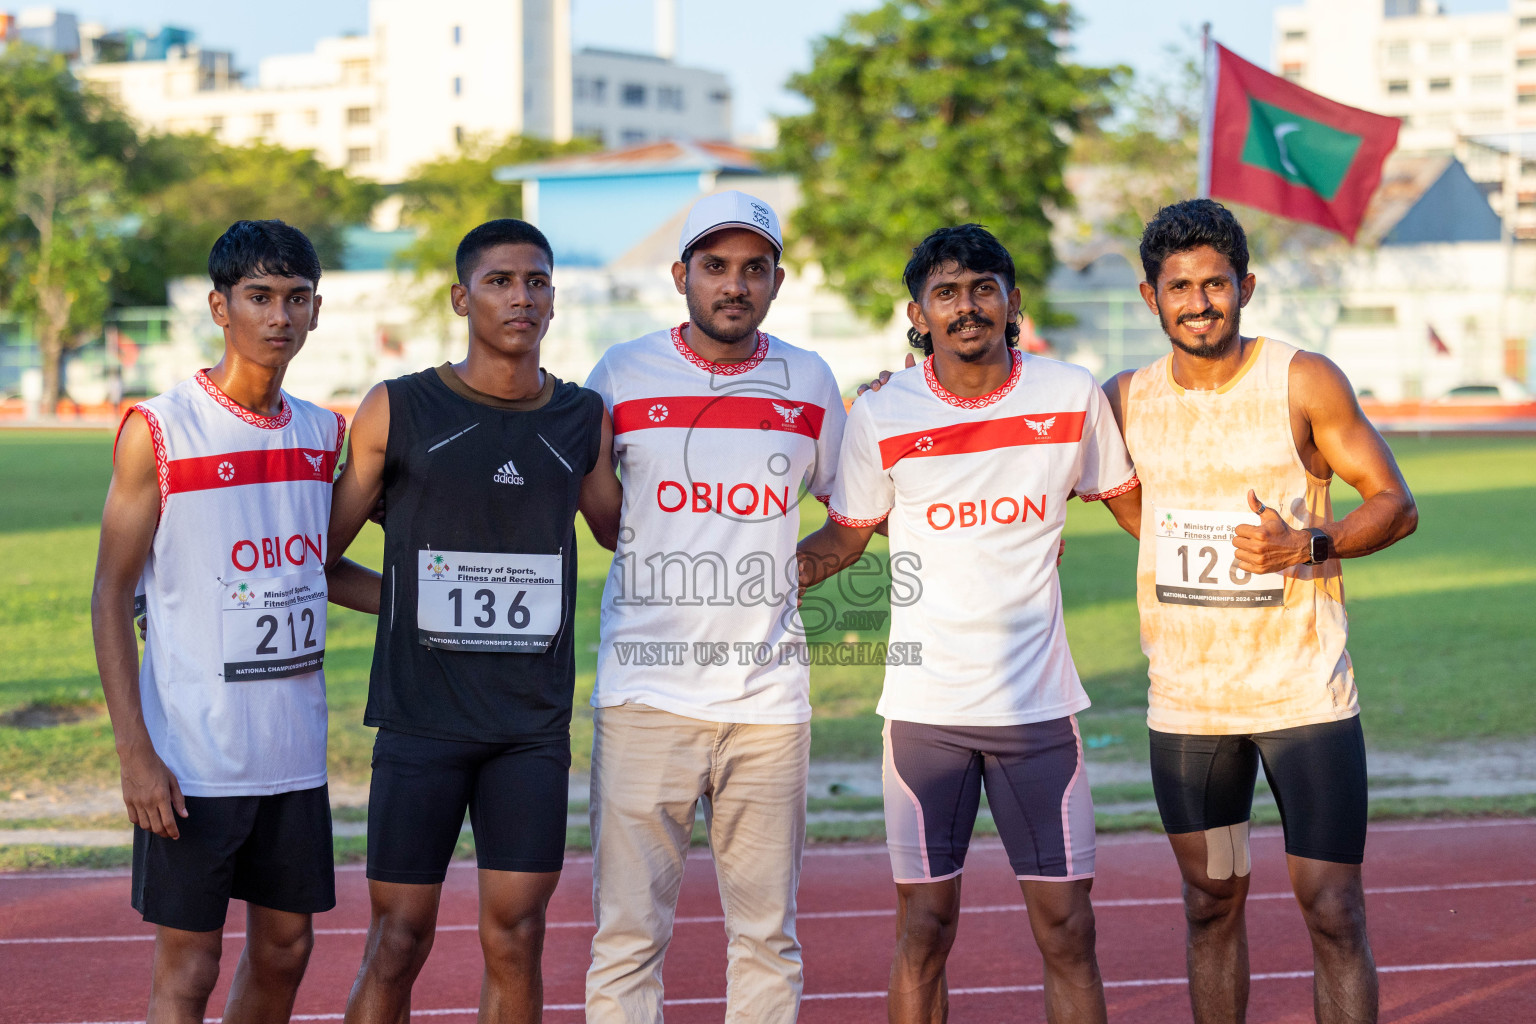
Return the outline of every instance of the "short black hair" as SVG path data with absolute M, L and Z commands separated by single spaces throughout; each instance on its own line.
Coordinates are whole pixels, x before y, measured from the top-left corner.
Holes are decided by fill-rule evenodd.
M 482 253 L 488 249 L 505 244 L 530 244 L 539 248 L 549 261 L 552 270 L 554 263 L 552 249 L 546 237 L 537 227 L 523 220 L 512 218 L 502 218 L 483 223 L 469 231 L 459 243 L 455 258 L 456 273 L 459 283 L 466 285 Z
M 1163 263 L 1170 255 L 1208 246 L 1228 259 L 1239 279 L 1247 277 L 1249 254 L 1245 232 L 1233 214 L 1221 204 L 1205 197 L 1183 201 L 1163 207 L 1145 227 L 1140 244 L 1140 255 L 1146 281 L 1155 288 Z
M 1006 247 L 982 225 L 973 223 L 935 230 L 915 247 L 902 276 L 913 300 L 918 301 L 929 276 L 935 270 L 952 263 L 964 269 L 980 273 L 997 273 L 1004 279 L 1008 290 L 1012 291 L 1016 283 L 1015 263 Z M 908 338 L 911 345 L 924 351 L 925 355 L 932 355 L 932 337 L 909 327 Z M 1010 347 L 1016 347 L 1020 331 L 1020 325 L 1015 321 L 1006 327 L 1006 340 Z
M 280 220 L 241 220 L 230 226 L 213 245 L 208 258 L 208 272 L 216 289 L 227 295 L 241 279 L 268 275 L 305 279 L 317 286 L 321 276 L 321 264 L 313 245 L 304 233 Z

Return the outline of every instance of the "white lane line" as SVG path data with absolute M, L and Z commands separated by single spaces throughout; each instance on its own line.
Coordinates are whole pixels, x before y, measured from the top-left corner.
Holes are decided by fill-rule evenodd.
M 1536 886 L 1536 879 L 1396 886 L 1366 887 L 1366 895 L 1419 894 Z M 0 946 L 154 941 L 154 932 L 136 934 L 113 935 L 0 938 Z M 895 909 L 891 907 L 840 911 L 810 911 L 797 914 L 797 920 L 831 920 L 888 917 L 894 915 Z M 1183 897 L 1096 899 L 1093 903 L 1095 909 L 1181 905 Z M 961 907 L 964 914 L 1021 913 L 1027 908 L 1021 903 Z M 724 915 L 676 916 L 675 925 L 724 924 Z M 316 936 L 347 936 L 366 935 L 369 929 L 362 927 L 314 928 Z M 547 921 L 545 929 L 592 929 L 595 925 L 589 920 Z M 1291 900 L 1295 896 L 1289 891 L 1249 893 L 1249 901 Z M 438 933 L 478 931 L 478 924 L 444 924 L 437 927 Z M 245 939 L 243 931 L 226 931 L 222 937 L 227 941 Z
M 1477 828 L 1536 827 L 1536 819 L 1471 819 L 1455 820 L 1374 824 L 1369 826 L 1369 832 L 1417 832 Z M 81 869 L 75 870 L 20 872 L 0 872 L 0 882 L 124 878 L 132 876 L 130 869 Z M 849 844 L 843 845 L 809 846 L 803 852 L 806 858 L 885 856 L 884 844 Z M 1167 842 L 1164 834 L 1149 833 L 1108 833 L 1097 836 L 1097 844 L 1101 846 Z M 1278 825 L 1257 827 L 1252 834 L 1255 839 L 1277 838 L 1283 835 Z M 584 865 L 593 862 L 590 853 L 566 856 L 564 863 L 568 865 Z M 1001 843 L 995 840 L 972 842 L 970 850 L 1001 849 Z M 687 859 L 693 861 L 707 861 L 713 859 L 707 848 L 690 852 Z M 364 871 L 366 864 L 337 865 L 337 873 Z M 453 861 L 449 868 L 473 869 L 477 866 L 471 861 Z
M 1443 971 L 1512 969 L 1536 967 L 1536 959 L 1523 959 L 1378 966 L 1378 973 L 1385 974 Z M 1043 985 L 982 986 L 948 989 L 950 997 L 961 996 L 1029 993 L 1042 991 Z M 1186 977 L 1104 980 L 1105 989 L 1163 987 L 1181 987 L 1187 985 Z M 885 999 L 888 994 L 885 990 L 806 993 L 802 1001 Z M 412 1007 L 413 1017 L 474 1016 L 479 1012 L 476 1007 L 425 1009 Z M 1252 981 L 1297 980 L 1312 978 L 1312 970 L 1255 973 L 1250 976 Z M 721 1005 L 727 1001 L 724 996 L 665 999 L 664 1006 Z M 341 1013 L 295 1014 L 290 1019 L 295 1021 L 331 1021 L 344 1019 Z M 543 1012 L 581 1012 L 585 1010 L 584 1002 L 543 1005 Z M 144 1024 L 138 1021 L 79 1021 L 70 1024 Z M 205 1024 L 221 1024 L 222 1018 L 205 1018 Z

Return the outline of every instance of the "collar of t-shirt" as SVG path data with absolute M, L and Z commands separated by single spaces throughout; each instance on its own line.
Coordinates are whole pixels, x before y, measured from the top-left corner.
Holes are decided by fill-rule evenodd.
M 541 408 L 549 402 L 555 389 L 561 381 L 552 374 L 540 368 L 544 382 L 538 394 L 527 399 L 509 400 L 482 392 L 467 384 L 454 368 L 450 361 L 435 368 L 441 382 L 456 394 L 472 402 L 501 410 L 514 411 L 533 411 Z

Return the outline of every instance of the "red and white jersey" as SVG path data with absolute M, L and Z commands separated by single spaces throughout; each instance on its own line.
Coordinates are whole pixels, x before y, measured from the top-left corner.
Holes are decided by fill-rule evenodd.
M 326 782 L 326 707 L 323 668 L 326 613 L 324 558 L 334 473 L 345 429 L 344 417 L 283 393 L 280 413 L 264 418 L 236 404 L 202 372 L 134 408 L 148 423 L 154 448 L 160 492 L 160 517 L 140 585 L 150 623 L 139 677 L 142 708 L 151 741 L 188 796 L 264 795 L 311 788 Z
M 878 712 L 888 719 L 954 726 L 1014 725 L 1064 717 L 1089 706 L 1068 648 L 1055 561 L 1069 496 L 1097 500 L 1125 493 L 1138 483 L 1106 398 L 1091 374 L 1080 367 L 1014 351 L 1012 373 L 1005 384 L 986 396 L 965 399 L 947 391 L 934 375 L 932 359 L 894 375 L 880 391 L 863 395 L 853 404 L 830 511 L 835 520 L 849 526 L 872 526 L 889 517 L 892 584 L 890 644 L 920 644 L 920 663 L 910 656 L 889 661 Z
M 799 502 L 809 494 L 825 501 L 831 492 L 846 415 L 836 380 L 821 357 L 760 332 L 753 356 L 736 364 L 714 364 L 688 349 L 679 327 L 613 346 L 604 354 L 586 384 L 601 395 L 613 418 L 615 455 L 621 470 L 624 497 L 619 542 L 604 592 L 600 621 L 601 642 L 592 705 L 599 708 L 634 702 L 701 720 L 750 723 L 797 723 L 809 720 L 809 670 L 803 658 L 786 657 L 786 647 L 806 640 L 795 605 Z

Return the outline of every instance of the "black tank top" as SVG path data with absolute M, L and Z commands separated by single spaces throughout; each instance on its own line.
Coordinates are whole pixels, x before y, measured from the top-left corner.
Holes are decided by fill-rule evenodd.
M 539 397 L 512 403 L 473 391 L 446 365 L 386 382 L 391 416 L 384 468 L 385 540 L 382 596 L 365 724 L 434 738 L 487 742 L 568 734 L 574 687 L 573 623 L 577 565 L 574 526 L 580 485 L 599 457 L 603 404 L 596 393 L 547 374 Z

